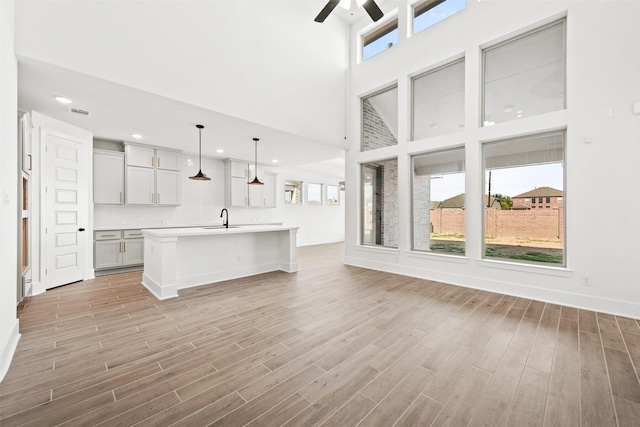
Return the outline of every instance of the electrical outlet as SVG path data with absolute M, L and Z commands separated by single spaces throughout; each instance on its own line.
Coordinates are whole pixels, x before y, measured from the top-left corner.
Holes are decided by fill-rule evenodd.
M 584 286 L 590 287 L 592 283 L 592 281 L 591 276 L 582 276 L 581 279 L 581 284 Z

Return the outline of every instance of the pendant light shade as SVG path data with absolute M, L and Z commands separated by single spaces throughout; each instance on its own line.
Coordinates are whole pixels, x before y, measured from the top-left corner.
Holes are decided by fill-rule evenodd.
M 189 177 L 189 179 L 194 180 L 210 180 L 212 179 L 208 177 L 202 172 L 201 167 L 201 160 L 202 154 L 201 156 L 202 149 L 201 136 L 201 132 L 204 127 L 203 125 L 197 124 L 196 127 L 198 128 L 199 132 L 199 169 L 198 173 L 194 176 Z
M 259 180 L 257 176 L 258 167 L 257 166 L 257 144 L 259 140 L 258 138 L 253 138 L 253 140 L 255 144 L 255 167 L 254 171 L 255 175 L 254 179 L 252 181 L 248 182 L 248 185 L 264 185 L 264 183 L 260 181 Z

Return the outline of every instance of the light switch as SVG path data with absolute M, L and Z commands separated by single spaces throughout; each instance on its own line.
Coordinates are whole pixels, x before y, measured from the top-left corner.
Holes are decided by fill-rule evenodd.
M 640 115 L 640 101 L 637 101 L 633 103 L 632 112 L 632 114 L 636 115 Z

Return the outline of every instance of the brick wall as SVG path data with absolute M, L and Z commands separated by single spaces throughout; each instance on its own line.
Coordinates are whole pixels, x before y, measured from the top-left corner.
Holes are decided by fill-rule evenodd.
M 430 202 L 430 175 L 413 175 L 413 198 L 414 202 L 413 209 L 413 249 L 420 250 L 429 250 L 430 246 L 431 217 Z
M 398 212 L 398 180 L 397 159 L 381 162 L 382 184 L 381 194 L 382 198 L 382 228 L 381 233 L 382 239 L 381 241 L 383 246 L 394 247 L 398 247 L 398 223 L 399 219 Z
M 363 151 L 365 151 L 388 146 L 397 145 L 397 140 L 380 117 L 375 109 L 371 104 L 368 99 L 363 99 L 363 128 L 362 143 Z
M 540 239 L 547 240 L 563 239 L 564 217 L 562 209 L 510 210 L 486 209 L 485 235 L 497 238 L 503 237 Z M 439 234 L 465 234 L 464 221 L 465 211 L 461 209 L 436 209 L 431 211 L 431 223 L 433 227 L 433 232 Z

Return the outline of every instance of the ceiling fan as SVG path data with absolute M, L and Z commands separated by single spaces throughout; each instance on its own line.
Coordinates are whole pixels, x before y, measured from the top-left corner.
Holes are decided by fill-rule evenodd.
M 317 22 L 322 23 L 335 8 L 339 4 L 347 10 L 350 8 L 351 0 L 329 0 L 322 10 L 314 20 Z M 383 17 L 383 13 L 374 0 L 356 0 L 358 7 L 364 7 L 367 12 L 373 21 L 377 21 Z

